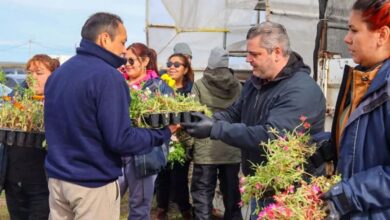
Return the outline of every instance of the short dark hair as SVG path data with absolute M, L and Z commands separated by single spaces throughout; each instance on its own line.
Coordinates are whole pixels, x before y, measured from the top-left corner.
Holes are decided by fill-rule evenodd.
M 122 19 L 118 16 L 114 14 L 103 12 L 99 12 L 90 16 L 83 26 L 82 28 L 81 35 L 83 39 L 85 39 L 95 42 L 98 36 L 98 35 L 104 32 L 107 32 L 112 40 L 114 40 L 116 36 L 119 23 L 123 24 L 123 23 Z

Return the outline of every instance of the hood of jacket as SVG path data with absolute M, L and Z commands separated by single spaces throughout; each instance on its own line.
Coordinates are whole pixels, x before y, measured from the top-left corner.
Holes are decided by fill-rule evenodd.
M 234 78 L 232 69 L 226 68 L 219 68 L 213 69 L 207 68 L 204 73 L 203 77 L 201 79 L 205 86 L 213 96 L 224 99 L 231 99 L 235 97 L 239 91 L 240 89 L 240 84 L 238 80 Z

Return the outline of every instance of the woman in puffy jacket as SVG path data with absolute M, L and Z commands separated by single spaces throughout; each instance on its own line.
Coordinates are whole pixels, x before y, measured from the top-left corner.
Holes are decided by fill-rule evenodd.
M 345 219 L 390 219 L 390 104 L 390 0 L 358 0 L 354 3 L 348 24 L 349 31 L 344 40 L 348 47 L 354 61 L 358 66 L 354 68 L 346 67 L 336 107 L 336 111 L 332 131 L 332 140 L 338 154 L 337 170 L 342 176 L 342 181 L 337 184 L 324 194 L 331 212 L 331 217 Z

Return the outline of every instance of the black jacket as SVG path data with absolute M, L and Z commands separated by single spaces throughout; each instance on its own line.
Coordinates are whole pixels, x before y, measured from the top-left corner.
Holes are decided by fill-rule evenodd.
M 256 77 L 252 76 L 245 84 L 240 97 L 234 104 L 224 111 L 215 113 L 213 117 L 217 120 L 214 124 L 211 131 L 211 138 L 221 140 L 226 143 L 242 149 L 242 161 L 243 173 L 246 175 L 255 173 L 251 168 L 251 162 L 257 164 L 265 161 L 260 143 L 265 142 L 274 137 L 268 133 L 270 128 L 275 128 L 281 131 L 286 130 L 291 131 L 301 123 L 299 119 L 301 115 L 307 116 L 307 120 L 311 125 L 311 134 L 317 133 L 324 130 L 325 109 L 326 111 L 325 99 L 319 87 L 316 83 L 310 76 L 310 69 L 303 62 L 301 57 L 297 53 L 292 53 L 287 64 L 278 75 L 275 79 L 267 83 Z

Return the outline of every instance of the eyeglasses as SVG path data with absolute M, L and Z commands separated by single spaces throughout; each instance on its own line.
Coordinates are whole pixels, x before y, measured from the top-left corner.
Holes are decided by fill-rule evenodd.
M 169 69 L 172 65 L 176 68 L 179 68 L 181 65 L 184 66 L 184 64 L 177 62 L 171 63 L 173 62 L 167 62 L 167 64 L 166 64 Z
M 133 58 L 128 58 L 127 61 L 128 61 L 128 65 L 132 65 L 130 66 L 134 65 L 135 61 Z

